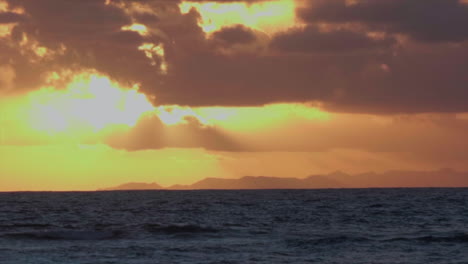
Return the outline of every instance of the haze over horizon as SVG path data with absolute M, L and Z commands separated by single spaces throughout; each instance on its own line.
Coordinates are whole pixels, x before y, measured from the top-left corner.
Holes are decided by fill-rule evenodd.
M 300 178 L 340 171 L 355 175 L 371 171 L 382 173 L 390 170 L 413 171 L 436 171 L 444 167 L 463 172 L 468 170 L 468 1 L 464 0 L 213 0 L 135 1 L 113 0 L 73 1 L 49 0 L 0 0 L 0 191 L 31 190 L 94 190 L 131 182 L 156 182 L 164 186 L 192 184 L 208 177 L 231 179 L 252 175 L 286 178 Z M 451 180 L 441 177 L 436 183 L 448 184 Z M 425 183 L 431 178 L 420 178 L 416 183 Z

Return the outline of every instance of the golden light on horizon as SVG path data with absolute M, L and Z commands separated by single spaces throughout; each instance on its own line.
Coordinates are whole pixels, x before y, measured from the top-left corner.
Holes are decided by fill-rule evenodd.
M 468 0 L 413 1 L 410 8 L 401 0 L 84 0 L 68 1 L 0 0 L 0 191 L 61 191 L 94 190 L 129 183 L 157 183 L 164 187 L 190 184 L 208 178 L 240 178 L 246 176 L 293 178 L 323 175 L 320 180 L 337 180 L 339 187 L 409 187 L 418 180 L 423 185 L 450 187 L 453 181 L 468 187 L 468 113 L 467 92 L 461 88 L 467 83 L 468 31 L 463 30 L 468 14 Z M 410 179 L 404 175 L 391 186 L 388 171 L 429 171 L 448 168 L 467 174 L 462 178 L 443 169 L 444 178 Z M 355 186 L 354 179 L 336 175 L 335 179 L 327 174 L 338 170 L 357 178 Z M 395 15 L 403 8 L 411 20 Z M 381 16 L 392 16 L 392 19 L 374 21 Z M 228 186 L 258 187 L 256 182 L 249 186 L 233 184 Z M 283 180 L 271 181 L 277 189 Z M 421 28 L 421 24 L 430 24 L 434 29 Z M 443 12 L 451 18 L 440 17 Z
M 51 87 L 45 87 L 28 95 L 30 104 L 30 120 L 32 128 L 50 133 L 55 133 L 90 128 L 95 132 L 101 130 L 110 125 L 123 125 L 131 127 L 135 125 L 140 117 L 146 112 L 152 111 L 154 108 L 146 96 L 138 91 L 138 87 L 129 88 L 122 88 L 118 83 L 111 81 L 108 77 L 94 73 L 83 73 L 75 76 L 65 89 L 61 90 Z
M 295 14 L 296 4 L 294 0 L 277 0 L 275 1 L 268 1 L 256 3 L 232 3 L 204 2 L 202 3 L 186 1 L 182 2 L 179 6 L 182 13 L 186 14 L 193 8 L 200 14 L 199 25 L 205 33 L 211 33 L 227 26 L 231 26 L 239 24 L 267 33 L 272 33 L 285 30 L 296 25 L 296 19 Z
M 164 186 L 168 186 L 179 183 L 192 183 L 209 175 L 224 175 L 225 173 L 216 156 L 200 149 L 167 149 L 132 152 L 114 149 L 104 144 L 55 144 L 53 145 L 18 146 L 0 146 L 0 154 L 3 163 L 0 167 L 0 174 L 11 176 L 0 178 L 0 191 L 23 190 L 32 191 L 30 190 L 41 191 L 48 190 L 61 191 L 94 190 L 136 181 L 145 182 L 157 182 Z

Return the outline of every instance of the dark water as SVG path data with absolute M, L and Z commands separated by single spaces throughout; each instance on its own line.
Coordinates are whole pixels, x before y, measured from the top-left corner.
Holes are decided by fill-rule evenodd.
M 468 189 L 369 189 L 365 190 L 284 190 L 262 191 L 168 191 L 77 193 L 0 193 L 0 263 L 240 263 L 468 263 Z

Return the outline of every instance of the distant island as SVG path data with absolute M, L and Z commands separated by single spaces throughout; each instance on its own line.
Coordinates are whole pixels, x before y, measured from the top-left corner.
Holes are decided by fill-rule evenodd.
M 159 184 L 155 183 L 139 183 L 134 182 L 130 183 L 126 183 L 115 187 L 103 189 L 98 190 L 100 191 L 111 190 L 153 190 L 164 189 Z
M 408 188 L 429 187 L 468 187 L 468 172 L 460 172 L 450 169 L 442 169 L 435 171 L 402 171 L 394 170 L 381 173 L 370 172 L 358 174 L 349 174 L 342 172 L 334 172 L 329 174 L 319 175 L 312 175 L 303 179 L 295 178 L 286 178 L 259 176 L 247 176 L 237 179 L 211 178 L 207 178 L 190 185 L 175 185 L 167 187 L 163 187 L 156 183 L 127 183 L 114 187 L 99 190 L 101 191 L 128 190 L 223 190 L 248 189 L 318 189 L 341 188 L 383 188 L 404 187 Z

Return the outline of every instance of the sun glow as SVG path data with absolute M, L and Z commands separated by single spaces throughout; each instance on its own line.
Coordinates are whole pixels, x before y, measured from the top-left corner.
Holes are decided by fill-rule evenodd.
M 146 26 L 142 24 L 131 24 L 133 25 L 123 26 L 121 29 L 121 30 L 126 31 L 131 31 L 136 32 L 143 36 L 149 35 L 148 34 L 148 30 Z
M 307 104 L 274 104 L 261 106 L 243 107 L 193 107 L 174 105 L 163 105 L 153 106 L 146 95 L 138 91 L 138 86 L 126 87 L 95 71 L 78 73 L 70 71 L 52 72 L 46 78 L 47 86 L 22 96 L 10 97 L 6 100 L 0 100 L 0 144 L 14 145 L 33 144 L 82 144 L 107 143 L 109 139 L 116 138 L 135 128 L 140 130 L 139 122 L 143 120 L 147 121 L 146 117 L 156 118 L 166 126 L 175 126 L 173 130 L 185 137 L 190 137 L 188 130 L 183 128 L 216 127 L 219 131 L 242 133 L 268 131 L 273 128 L 311 120 L 319 122 L 330 119 L 329 114 Z
M 209 2 L 199 3 L 187 1 L 181 3 L 179 7 L 182 13 L 186 14 L 193 8 L 200 14 L 199 25 L 207 34 L 218 30 L 224 27 L 240 24 L 268 33 L 272 33 L 284 30 L 293 27 L 296 23 L 295 14 L 296 4 L 294 0 L 278 0 L 276 1 L 271 1 L 247 4 L 245 3 L 225 3 Z
M 156 110 L 157 115 L 162 122 L 167 125 L 175 125 L 184 123 L 188 122 L 185 120 L 190 117 L 198 119 L 201 123 L 206 125 L 210 123 L 205 118 L 198 114 L 197 114 L 195 110 L 189 107 L 173 106 L 159 106 Z
M 162 73 L 167 73 L 168 67 L 167 63 L 165 59 L 165 52 L 164 47 L 162 44 L 156 45 L 152 43 L 143 43 L 142 45 L 138 47 L 138 50 L 143 51 L 146 57 L 151 61 L 151 65 L 153 66 L 157 66 L 159 64 L 160 69 Z
M 167 125 L 175 125 L 187 122 L 187 118 L 196 118 L 201 124 L 205 125 L 222 127 L 230 130 L 243 131 L 262 129 L 266 129 L 272 126 L 279 125 L 284 125 L 284 122 L 302 120 L 314 120 L 318 121 L 331 119 L 330 114 L 319 109 L 303 104 L 271 104 L 271 105 L 248 107 L 199 107 L 193 108 L 174 105 L 172 106 L 160 106 L 156 108 L 155 112 L 163 123 Z
M 276 104 L 254 107 L 208 107 L 196 108 L 193 110 L 196 115 L 202 117 L 206 124 L 215 125 L 233 131 L 243 131 L 262 130 L 271 128 L 275 126 L 284 126 L 286 122 L 294 122 L 300 120 L 306 120 L 325 121 L 331 118 L 330 114 L 317 108 L 312 107 L 304 104 L 286 104 Z
M 97 132 L 111 125 L 115 125 L 134 126 L 143 114 L 154 109 L 152 105 L 144 94 L 138 92 L 138 87 L 136 86 L 130 89 L 124 89 L 118 83 L 111 81 L 108 77 L 97 74 L 84 73 L 75 76 L 65 89 L 59 90 L 53 87 L 46 87 L 29 94 L 30 108 L 30 116 L 31 124 L 34 129 L 51 133 L 64 132 L 68 132 L 85 129 Z
M 24 14 L 24 10 L 22 8 L 18 7 L 10 7 L 8 3 L 9 2 L 3 1 L 5 0 L 0 0 L 0 13 L 10 13 L 8 12 L 19 14 Z M 11 23 L 0 23 L 0 38 L 6 37 L 10 35 L 13 29 L 16 25 L 18 23 L 15 22 Z

